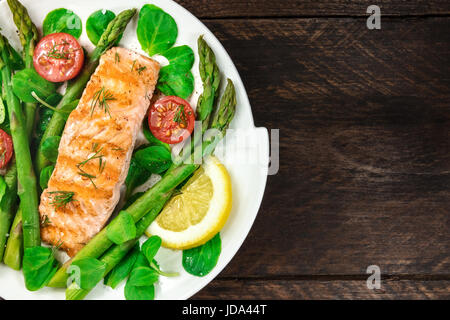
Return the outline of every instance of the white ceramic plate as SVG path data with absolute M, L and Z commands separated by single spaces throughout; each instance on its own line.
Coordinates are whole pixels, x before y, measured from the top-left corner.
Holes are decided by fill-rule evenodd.
M 83 20 L 83 33 L 80 39 L 81 44 L 90 51 L 93 47 L 85 33 L 85 23 L 89 15 L 98 9 L 108 9 L 116 13 L 133 7 L 139 9 L 146 3 L 151 3 L 160 7 L 172 16 L 178 24 L 179 34 L 176 45 L 188 45 L 197 52 L 196 39 L 203 34 L 205 39 L 215 52 L 218 64 L 224 76 L 233 80 L 236 86 L 238 106 L 236 116 L 230 128 L 242 130 L 227 134 L 227 143 L 217 149 L 216 153 L 226 165 L 231 175 L 233 186 L 233 207 L 230 218 L 222 232 L 222 253 L 214 270 L 208 275 L 202 278 L 192 276 L 184 271 L 181 264 L 181 252 L 161 249 L 156 257 L 163 270 L 178 271 L 181 276 L 174 278 L 162 278 L 156 288 L 156 299 L 186 299 L 195 294 L 219 274 L 237 252 L 247 235 L 254 221 L 261 203 L 266 183 L 269 148 L 267 129 L 255 128 L 248 98 L 242 81 L 233 63 L 224 48 L 211 32 L 196 18 L 184 8 L 170 0 L 156 0 L 152 1 L 136 0 L 74 0 L 61 2 L 57 0 L 22 0 L 35 24 L 40 28 L 45 17 L 52 10 L 63 7 L 73 11 Z M 22 273 L 14 271 L 0 264 L 0 297 L 7 299 L 64 299 L 64 289 L 45 288 L 37 292 L 30 292 L 25 289 Z M 0 0 L 0 30 L 16 48 L 20 48 L 19 42 L 10 11 L 5 0 Z M 100 284 L 86 298 L 91 299 L 124 299 L 123 285 L 115 290 Z M 144 54 L 140 49 L 136 34 L 137 16 L 128 27 L 120 45 Z M 196 80 L 195 92 L 189 101 L 194 107 L 202 88 L 198 72 L 198 60 L 192 69 Z M 158 59 L 162 64 L 164 59 Z

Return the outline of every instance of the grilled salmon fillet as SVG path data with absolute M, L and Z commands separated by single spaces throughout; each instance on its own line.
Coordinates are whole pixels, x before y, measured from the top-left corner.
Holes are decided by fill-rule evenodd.
M 41 238 L 47 243 L 59 246 L 71 256 L 75 255 L 85 244 L 103 228 L 119 201 L 120 189 L 126 178 L 137 135 L 150 103 L 157 81 L 160 67 L 157 62 L 127 49 L 117 47 L 109 50 L 101 57 L 99 65 L 89 82 L 76 109 L 70 114 L 61 139 L 58 158 L 47 188 L 42 193 L 39 209 L 43 225 L 41 229 Z

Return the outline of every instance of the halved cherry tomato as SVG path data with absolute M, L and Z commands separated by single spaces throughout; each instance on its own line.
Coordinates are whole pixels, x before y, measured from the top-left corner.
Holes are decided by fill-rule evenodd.
M 4 169 L 10 161 L 12 157 L 13 153 L 13 144 L 11 136 L 1 129 L 0 130 L 0 169 Z
M 56 33 L 45 36 L 38 44 L 34 52 L 33 63 L 36 70 L 42 77 L 52 82 L 61 82 L 72 79 L 78 75 L 84 63 L 84 52 L 81 46 L 76 39 L 72 35 L 64 33 Z
M 175 96 L 167 96 L 156 101 L 150 109 L 148 118 L 150 130 L 157 139 L 168 144 L 173 144 L 180 143 L 191 135 L 195 124 L 195 115 L 193 110 L 189 103 L 183 99 Z

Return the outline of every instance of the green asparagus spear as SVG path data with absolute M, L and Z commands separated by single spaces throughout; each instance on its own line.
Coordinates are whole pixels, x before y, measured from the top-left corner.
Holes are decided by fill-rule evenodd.
M 36 179 L 34 174 L 29 144 L 28 133 L 25 124 L 25 119 L 20 102 L 14 94 L 12 90 L 10 58 L 6 49 L 7 45 L 6 39 L 0 34 L 0 67 L 4 84 L 7 88 L 6 93 L 8 114 L 9 114 L 11 133 L 15 152 L 17 168 L 17 174 L 19 183 L 18 192 L 21 202 L 23 220 L 24 244 L 24 248 L 40 246 L 40 232 L 38 206 L 38 200 Z
M 221 80 L 220 73 L 214 53 L 203 38 L 201 35 L 198 40 L 199 64 L 199 69 L 204 88 L 204 90 L 198 101 L 197 108 L 197 120 L 203 121 L 203 133 L 208 127 L 209 119 L 213 110 L 215 99 L 217 99 L 219 94 L 219 88 Z
M 114 46 L 121 35 L 124 31 L 127 25 L 136 13 L 136 9 L 124 10 L 112 20 L 102 35 L 95 49 L 89 58 L 87 63 L 82 72 L 77 78 L 69 82 L 66 92 L 56 109 L 60 109 L 69 103 L 77 99 L 81 96 L 84 89 L 91 76 L 94 72 L 99 63 L 100 56 L 109 49 Z M 43 154 L 42 151 L 42 144 L 48 137 L 61 135 L 65 125 L 66 119 L 61 113 L 55 112 L 52 117 L 41 140 L 41 143 L 38 149 L 36 168 L 39 174 L 44 168 L 50 164 Z
M 22 262 L 23 250 L 23 241 L 22 218 L 22 214 L 20 208 L 19 208 L 14 219 L 10 232 L 3 260 L 6 265 L 15 270 L 20 270 Z
M 19 31 L 19 36 L 23 49 L 23 57 L 26 68 L 33 68 L 33 57 L 36 44 L 38 40 L 38 32 L 36 27 L 31 20 L 25 7 L 17 0 L 7 0 L 8 4 L 13 15 L 13 19 Z M 37 103 L 26 103 L 24 107 L 25 120 L 27 131 L 31 133 L 33 129 L 35 119 L 35 115 L 37 107 Z
M 4 105 L 3 96 L 4 96 L 2 86 L 2 80 L 0 75 L 0 125 L 4 123 L 6 118 L 6 106 Z
M 204 134 L 209 127 L 211 114 L 213 113 L 219 93 L 219 87 L 221 82 L 220 71 L 216 62 L 215 54 L 203 38 L 203 36 L 198 37 L 199 70 L 203 85 L 203 92 L 198 99 L 196 111 L 196 121 L 202 121 L 202 128 L 201 133 Z M 202 154 L 202 145 L 201 143 L 202 135 L 196 134 L 197 126 L 191 139 L 190 152 L 180 154 L 174 161 L 177 166 L 191 157 L 194 161 L 201 158 Z
M 225 133 L 231 121 L 234 117 L 237 103 L 236 99 L 236 95 L 235 88 L 233 82 L 229 79 L 227 79 L 227 86 L 223 95 L 220 102 L 220 107 L 216 109 L 212 116 L 211 125 L 210 123 L 210 128 L 219 130 L 220 132 Z
M 122 260 L 135 245 L 162 209 L 165 204 L 172 194 L 172 192 L 169 192 L 162 198 L 160 202 L 147 213 L 140 221 L 136 223 L 136 238 L 120 245 L 115 245 L 104 254 L 99 260 L 106 264 L 106 269 L 104 275 L 105 276 Z M 66 289 L 66 300 L 82 300 L 91 291 L 78 288 L 77 284 L 73 284 Z
M 18 0 L 8 0 L 8 4 L 13 15 L 13 19 L 19 31 L 19 36 L 23 49 L 23 58 L 26 68 L 33 68 L 33 56 L 36 43 L 38 40 L 38 32 L 36 27 L 31 20 L 25 7 Z M 22 241 L 22 237 L 9 237 L 8 242 L 9 249 L 5 253 L 4 261 L 14 269 L 20 269 L 22 251 L 23 251 L 22 243 L 18 243 Z M 33 130 L 37 105 L 36 103 L 26 103 L 24 107 L 24 113 L 26 129 L 29 139 L 31 139 L 31 135 Z M 15 221 L 16 225 L 22 225 L 20 216 L 17 212 L 16 216 L 19 217 Z M 18 194 L 9 194 L 10 201 L 14 201 Z M 13 229 L 10 232 L 11 235 L 17 235 L 18 230 Z M 17 185 L 17 176 L 15 182 Z
M 12 214 L 17 196 L 17 170 L 16 165 L 14 160 L 4 177 L 6 184 L 6 190 L 0 203 L 0 261 L 2 261 L 7 237 L 13 218 Z

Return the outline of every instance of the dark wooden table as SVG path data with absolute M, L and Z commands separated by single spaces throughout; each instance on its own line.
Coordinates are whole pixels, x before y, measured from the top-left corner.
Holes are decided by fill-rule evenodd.
M 221 41 L 237 66 L 245 84 L 251 101 L 256 125 L 280 130 L 280 172 L 269 178 L 263 203 L 254 226 L 240 251 L 218 278 L 193 298 L 198 299 L 361 299 L 450 298 L 450 2 L 446 0 L 403 1 L 285 0 L 177 0 L 205 23 Z M 381 6 L 381 30 L 368 30 L 366 9 L 371 3 Z M 368 265 L 378 265 L 382 271 L 381 289 L 369 290 L 366 285 Z

